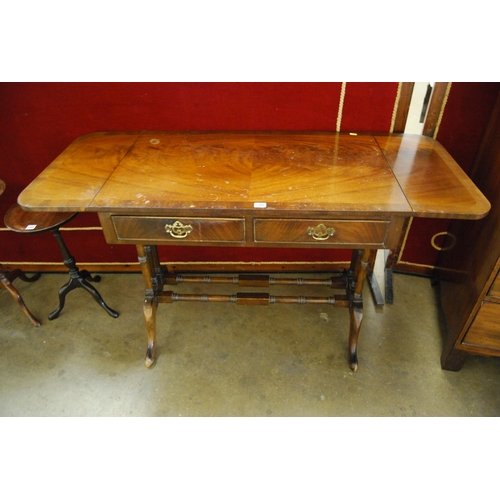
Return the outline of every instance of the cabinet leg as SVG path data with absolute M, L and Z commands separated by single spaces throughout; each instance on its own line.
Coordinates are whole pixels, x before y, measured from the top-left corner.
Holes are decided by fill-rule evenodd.
M 441 359 L 441 365 L 443 370 L 457 371 L 461 370 L 465 362 L 467 357 L 466 353 L 457 349 L 453 348 L 447 352 L 443 352 Z

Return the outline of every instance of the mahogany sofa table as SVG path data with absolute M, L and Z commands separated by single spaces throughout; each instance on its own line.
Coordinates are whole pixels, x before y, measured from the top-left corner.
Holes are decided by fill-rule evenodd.
M 397 248 L 405 218 L 420 217 L 459 219 L 480 219 L 489 212 L 489 203 L 452 158 L 438 142 L 428 137 L 402 134 L 364 135 L 311 132 L 103 132 L 82 136 L 69 145 L 18 197 L 19 204 L 27 211 L 98 212 L 106 240 L 110 244 L 135 244 L 146 288 L 143 310 L 147 333 L 146 365 L 151 366 L 155 358 L 156 336 L 156 312 L 158 304 L 184 300 L 262 305 L 273 303 L 320 303 L 349 308 L 350 313 L 349 364 L 352 370 L 357 370 L 357 343 L 363 315 L 362 290 L 371 253 L 379 249 Z M 350 269 L 324 280 L 292 280 L 252 274 L 235 277 L 185 277 L 171 273 L 159 261 L 157 245 L 231 246 L 235 247 L 350 248 L 354 250 Z M 190 295 L 164 290 L 164 286 L 188 281 L 227 283 L 260 287 L 275 284 L 299 284 L 326 285 L 343 293 L 327 297 L 275 296 L 266 293 L 237 293 L 233 295 Z

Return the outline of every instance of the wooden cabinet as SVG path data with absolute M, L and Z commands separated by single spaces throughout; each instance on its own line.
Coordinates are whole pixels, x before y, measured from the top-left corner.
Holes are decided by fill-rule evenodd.
M 440 283 L 441 304 L 446 318 L 447 330 L 441 361 L 442 368 L 457 371 L 461 369 L 468 354 L 494 356 L 500 356 L 500 166 L 500 94 L 494 108 L 477 155 L 471 176 L 474 182 L 493 205 L 487 217 L 473 225 L 464 221 L 453 221 L 449 229 L 451 250 L 442 252 L 438 264 Z
M 462 343 L 464 346 L 482 348 L 496 350 L 500 351 L 500 336 L 499 332 L 500 308 L 500 304 L 484 301 L 466 334 Z

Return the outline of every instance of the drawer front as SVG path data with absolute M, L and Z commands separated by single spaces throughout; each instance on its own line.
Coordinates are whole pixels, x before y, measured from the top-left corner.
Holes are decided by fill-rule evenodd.
M 483 303 L 475 319 L 464 338 L 462 343 L 466 345 L 472 345 L 491 349 L 500 350 L 500 304 L 488 302 L 483 302 Z
M 383 245 L 386 241 L 391 221 L 336 220 L 281 219 L 254 219 L 254 242 L 283 243 L 312 243 L 330 245 L 335 244 L 340 245 L 345 244 L 346 246 L 352 244 L 358 245 L 363 244 Z
M 493 283 L 489 292 L 489 296 L 490 295 L 494 297 L 500 298 L 500 272 L 499 272 L 494 282 Z
M 112 216 L 111 219 L 117 239 L 132 242 L 153 242 L 173 244 L 183 244 L 193 242 L 245 242 L 245 223 L 243 218 L 226 219 L 212 218 L 176 218 L 141 216 Z

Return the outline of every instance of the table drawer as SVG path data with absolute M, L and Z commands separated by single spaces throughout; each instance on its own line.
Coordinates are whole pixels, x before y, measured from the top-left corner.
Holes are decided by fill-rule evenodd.
M 308 243 L 315 242 L 319 244 L 354 244 L 358 246 L 365 244 L 375 244 L 380 245 L 385 243 L 390 225 L 390 221 L 337 220 L 291 219 L 254 219 L 254 242 L 294 243 Z
M 245 242 L 245 218 L 176 218 L 145 216 L 112 216 L 111 219 L 117 239 L 133 242 L 168 242 L 169 244 L 195 242 Z
M 463 339 L 463 344 L 477 346 L 491 349 L 500 350 L 500 304 L 488 302 L 483 302 L 471 326 Z

